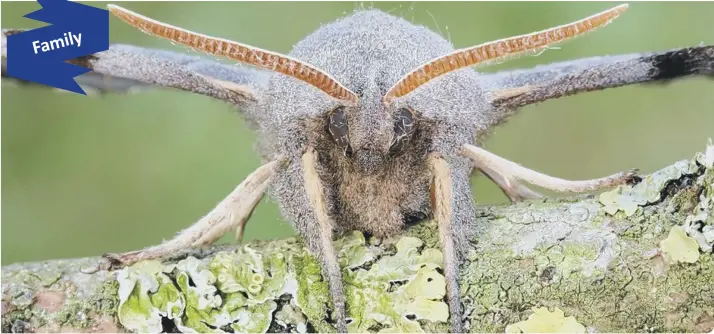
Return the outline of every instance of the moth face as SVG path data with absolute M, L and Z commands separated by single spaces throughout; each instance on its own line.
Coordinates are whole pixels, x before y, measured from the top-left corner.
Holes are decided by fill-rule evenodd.
M 369 112 L 359 114 L 360 109 L 354 108 L 338 107 L 330 112 L 327 116 L 326 129 L 334 144 L 350 162 L 357 171 L 366 174 L 376 174 L 385 169 L 390 162 L 409 149 L 409 144 L 417 127 L 417 122 L 414 112 L 408 108 L 400 108 L 390 112 L 382 109 L 377 112 L 382 113 L 381 117 Z

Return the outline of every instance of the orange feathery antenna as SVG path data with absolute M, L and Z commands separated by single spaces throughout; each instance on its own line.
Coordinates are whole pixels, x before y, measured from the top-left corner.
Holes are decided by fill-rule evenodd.
M 328 74 L 309 64 L 302 62 L 281 54 L 268 51 L 233 41 L 209 36 L 193 32 L 151 19 L 115 5 L 108 5 L 109 11 L 122 20 L 146 33 L 167 39 L 216 56 L 221 56 L 261 68 L 278 72 L 301 80 L 317 88 L 336 99 L 354 104 L 358 101 L 358 96 Z
M 538 51 L 554 44 L 574 38 L 606 25 L 616 18 L 629 7 L 626 3 L 575 22 L 541 31 L 494 41 L 463 49 L 457 50 L 450 54 L 432 60 L 409 73 L 397 82 L 383 97 L 383 102 L 388 105 L 395 99 L 406 95 L 422 85 L 435 78 L 455 70 L 474 65 L 481 65 L 521 55 L 525 53 Z

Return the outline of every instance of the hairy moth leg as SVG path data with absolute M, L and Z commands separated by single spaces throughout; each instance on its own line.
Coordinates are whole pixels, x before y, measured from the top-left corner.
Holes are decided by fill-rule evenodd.
M 130 265 L 139 261 L 164 257 L 185 249 L 199 246 L 210 245 L 231 229 L 242 229 L 253 210 L 262 197 L 280 161 L 275 160 L 260 167 L 252 173 L 210 212 L 193 225 L 179 233 L 176 237 L 161 244 L 140 250 L 117 254 L 105 254 L 104 256 L 116 263 L 123 265 Z
M 501 173 L 492 169 L 484 167 L 485 168 L 480 168 L 481 172 L 499 187 L 512 203 L 525 200 L 542 198 L 543 196 L 537 192 L 535 192 L 512 177 Z
M 559 192 L 574 192 L 579 193 L 596 191 L 600 189 L 606 188 L 630 182 L 636 177 L 636 170 L 614 174 L 606 177 L 596 179 L 571 181 L 550 176 L 531 170 L 511 161 L 505 159 L 476 146 L 467 144 L 462 147 L 461 153 L 472 161 L 477 168 L 483 168 L 500 171 L 499 173 L 509 179 L 519 179 L 543 188 Z
M 450 168 L 447 162 L 440 155 L 432 154 L 429 158 L 429 165 L 434 177 L 431 191 L 432 209 L 437 222 L 439 237 L 443 252 L 444 272 L 447 287 L 446 291 L 450 314 L 451 331 L 455 333 L 463 333 L 461 302 L 459 284 L 459 273 L 460 259 L 455 233 L 459 232 L 454 230 L 454 207 L 453 203 L 454 193 L 454 185 Z
M 316 234 L 319 238 L 319 244 L 312 247 L 319 247 L 318 253 L 323 267 L 323 271 L 327 280 L 334 307 L 332 313 L 335 315 L 337 331 L 341 333 L 347 333 L 346 314 L 346 301 L 342 279 L 341 270 L 332 240 L 333 235 L 331 219 L 328 214 L 328 209 L 324 193 L 324 189 L 318 175 L 317 166 L 317 153 L 313 148 L 309 147 L 302 157 L 303 176 L 308 198 L 318 223 L 318 230 Z

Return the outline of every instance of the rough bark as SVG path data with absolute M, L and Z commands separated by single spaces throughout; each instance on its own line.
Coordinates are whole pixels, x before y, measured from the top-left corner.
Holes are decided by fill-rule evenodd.
M 463 268 L 461 292 L 465 303 L 467 329 L 480 332 L 522 331 L 526 332 L 583 331 L 612 332 L 708 332 L 714 329 L 714 212 L 714 146 L 689 161 L 681 161 L 644 178 L 638 185 L 618 188 L 597 196 L 530 201 L 512 205 L 479 207 L 471 247 Z M 2 332 L 47 331 L 84 332 L 150 331 L 220 331 L 275 332 L 332 331 L 327 290 L 316 261 L 311 258 L 298 240 L 290 239 L 193 251 L 164 262 L 144 262 L 123 270 L 107 271 L 101 258 L 74 259 L 10 265 L 2 268 Z M 425 222 L 390 240 L 365 239 L 360 233 L 351 233 L 338 242 L 348 296 L 350 331 L 446 331 L 448 310 L 444 301 L 444 280 L 440 272 L 441 255 L 433 222 Z

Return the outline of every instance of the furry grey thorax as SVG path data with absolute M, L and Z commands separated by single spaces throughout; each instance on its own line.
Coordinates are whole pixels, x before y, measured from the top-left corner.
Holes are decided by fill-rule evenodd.
M 404 215 L 417 214 L 431 215 L 429 196 L 430 174 L 426 165 L 426 154 L 437 152 L 452 160 L 464 159 L 453 153 L 466 139 L 480 137 L 486 132 L 492 110 L 478 84 L 478 74 L 470 69 L 455 71 L 433 81 L 387 107 L 382 102 L 382 97 L 392 85 L 407 73 L 423 63 L 454 50 L 450 42 L 426 28 L 376 10 L 357 11 L 350 16 L 322 27 L 296 45 L 289 56 L 319 67 L 360 96 L 359 105 L 345 108 L 349 126 L 349 136 L 354 154 L 348 157 L 335 144 L 326 129 L 327 115 L 340 105 L 315 88 L 283 75 L 273 75 L 259 106 L 247 113 L 260 127 L 262 141 L 259 145 L 261 154 L 268 160 L 281 155 L 297 163 L 305 147 L 313 145 L 321 154 L 321 177 L 331 204 L 337 230 L 357 229 L 380 236 L 388 235 L 402 228 Z M 301 187 L 300 168 L 297 164 L 281 171 L 272 186 L 271 193 L 279 201 L 283 215 L 298 226 L 304 213 L 293 187 Z M 387 153 L 393 133 L 394 113 L 401 107 L 411 107 L 417 119 L 417 130 L 401 154 L 391 157 Z M 470 174 L 470 163 L 454 164 L 463 168 L 462 174 Z

